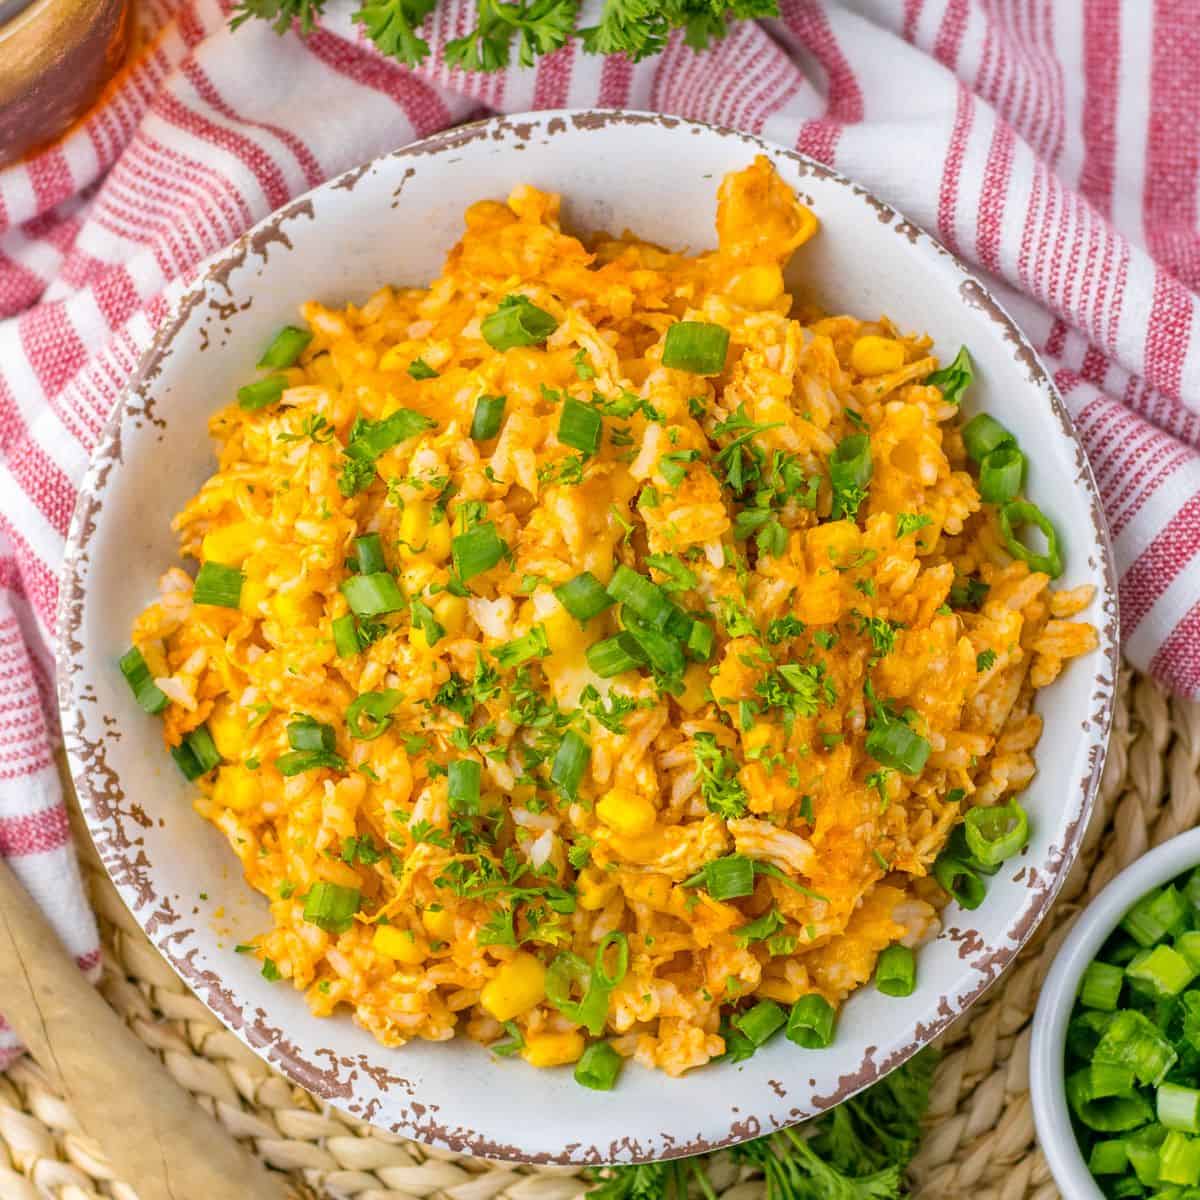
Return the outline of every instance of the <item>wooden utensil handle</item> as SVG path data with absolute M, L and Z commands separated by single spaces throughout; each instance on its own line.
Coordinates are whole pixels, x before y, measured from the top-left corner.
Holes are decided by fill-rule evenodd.
M 37 1061 L 54 1075 L 79 1123 L 104 1149 L 118 1175 L 133 1186 L 142 1200 L 180 1200 L 237 1195 L 240 1200 L 282 1200 L 293 1195 L 283 1176 L 272 1173 L 239 1144 L 176 1083 L 79 972 L 43 916 L 9 867 L 0 859 L 0 1010 Z

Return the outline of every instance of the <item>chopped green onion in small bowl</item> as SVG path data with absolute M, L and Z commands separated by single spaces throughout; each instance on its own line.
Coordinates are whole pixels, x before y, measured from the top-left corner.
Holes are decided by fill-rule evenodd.
M 1079 917 L 1044 984 L 1035 1016 L 1031 1049 L 1031 1089 L 1039 1142 L 1063 1194 L 1077 1200 L 1200 1195 L 1200 1104 L 1200 828 L 1178 836 L 1136 861 L 1111 883 Z

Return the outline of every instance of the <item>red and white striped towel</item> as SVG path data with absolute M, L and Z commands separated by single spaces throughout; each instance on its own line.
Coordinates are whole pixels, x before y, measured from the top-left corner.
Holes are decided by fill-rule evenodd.
M 479 77 L 439 68 L 411 72 L 381 58 L 360 36 L 344 0 L 332 0 L 322 26 L 306 42 L 254 21 L 232 35 L 220 0 L 137 0 L 143 46 L 94 112 L 59 145 L 0 172 L 0 849 L 44 905 L 85 968 L 96 963 L 96 933 L 80 893 L 50 751 L 55 729 L 46 651 L 56 600 L 56 572 L 78 482 L 102 424 L 173 295 L 197 263 L 289 198 L 374 155 L 482 112 L 593 106 L 659 110 L 749 130 L 827 161 L 890 200 L 989 277 L 1048 360 L 1088 449 L 1107 507 L 1120 573 L 1124 648 L 1131 660 L 1183 695 L 1200 695 L 1200 303 L 1191 289 L 1200 287 L 1200 27 L 1187 0 L 782 0 L 779 22 L 739 25 L 711 54 L 695 55 L 676 35 L 661 56 L 635 65 L 563 49 L 531 69 Z M 428 31 L 435 50 L 471 26 L 470 0 L 444 0 Z

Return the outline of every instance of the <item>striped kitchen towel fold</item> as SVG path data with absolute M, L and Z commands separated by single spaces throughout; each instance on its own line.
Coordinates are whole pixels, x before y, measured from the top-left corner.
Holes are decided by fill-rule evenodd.
M 343 0 L 332 0 L 308 40 L 252 22 L 232 34 L 220 0 L 137 0 L 138 47 L 97 108 L 60 143 L 0 172 L 0 850 L 42 902 L 84 967 L 96 965 L 96 933 L 81 895 L 50 751 L 55 735 L 49 656 L 58 564 L 79 481 L 102 425 L 170 301 L 201 260 L 293 196 L 368 158 L 472 116 L 550 107 L 619 107 L 677 114 L 748 130 L 832 164 L 899 207 L 989 278 L 1046 357 L 1084 440 L 1107 507 L 1118 564 L 1126 655 L 1180 694 L 1200 696 L 1200 376 L 1198 196 L 1200 157 L 1200 25 L 1182 0 L 783 0 L 778 21 L 740 24 L 709 54 L 695 54 L 677 34 L 660 55 L 640 63 L 587 56 L 568 46 L 526 69 L 481 76 L 435 66 L 412 72 L 382 58 L 362 37 Z M 426 29 L 434 51 L 472 26 L 471 0 L 444 0 Z

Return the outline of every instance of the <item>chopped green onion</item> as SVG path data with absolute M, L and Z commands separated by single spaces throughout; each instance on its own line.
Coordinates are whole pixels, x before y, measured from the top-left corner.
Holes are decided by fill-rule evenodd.
M 181 771 L 189 781 L 197 779 L 218 765 L 222 761 L 207 725 L 202 725 L 185 735 L 180 745 L 171 748 L 171 755 Z
M 910 775 L 917 775 L 923 770 L 931 749 L 930 742 L 899 720 L 877 720 L 870 727 L 866 741 L 866 750 L 877 762 Z
M 701 662 L 708 661 L 711 657 L 715 642 L 715 637 L 712 627 L 697 619 L 692 624 L 688 634 L 685 647 L 689 657 Z
M 302 352 L 312 340 L 313 332 L 288 325 L 283 327 L 272 341 L 258 363 L 257 368 L 279 370 L 293 366 Z
M 289 745 L 293 750 L 334 752 L 336 748 L 336 733 L 331 725 L 318 722 L 310 717 L 288 723 L 286 731 Z
M 985 868 L 996 867 L 1023 849 L 1029 839 L 1029 823 L 1027 814 L 1014 798 L 1008 804 L 969 809 L 964 819 L 963 826 L 966 843 L 973 857 Z
M 1142 1084 L 1157 1087 L 1178 1058 L 1177 1053 L 1159 1029 L 1141 1012 L 1127 1009 L 1119 1011 L 1112 1017 L 1095 1051 L 1092 1064 L 1111 1064 L 1130 1068 Z
M 999 509 L 1000 530 L 1006 548 L 1013 557 L 1025 562 L 1034 570 L 1047 574 L 1053 579 L 1060 577 L 1063 568 L 1057 531 L 1054 526 L 1034 504 L 1028 501 L 1010 501 Z M 1030 549 L 1018 538 L 1017 533 L 1026 525 L 1033 525 L 1044 535 L 1047 545 L 1045 553 L 1038 553 Z
M 582 1023 L 581 1002 L 572 998 L 572 991 L 577 990 L 586 993 L 591 984 L 591 971 L 587 963 L 578 955 L 568 950 L 558 954 L 550 964 L 545 977 L 545 995 L 550 1004 L 572 1020 Z
M 587 1047 L 574 1068 L 574 1078 L 577 1083 L 592 1090 L 605 1091 L 612 1090 L 615 1085 L 623 1064 L 622 1058 L 608 1042 L 595 1042 Z
M 1083 973 L 1079 994 L 1080 1003 L 1085 1007 L 1106 1012 L 1114 1012 L 1117 1008 L 1125 973 L 1121 967 L 1094 960 Z
M 1158 1182 L 1193 1187 L 1200 1183 L 1200 1140 L 1189 1137 L 1175 1129 L 1171 1129 L 1159 1148 L 1159 1163 Z
M 755 874 L 753 861 L 743 855 L 732 854 L 709 862 L 695 875 L 684 881 L 684 886 L 691 886 L 703 882 L 705 889 L 713 899 L 723 901 L 753 894 Z
M 370 617 L 402 610 L 405 606 L 405 599 L 394 577 L 385 571 L 368 574 L 352 575 L 342 582 L 341 590 L 353 612 L 360 617 Z
M 135 646 L 119 659 L 119 668 L 135 697 L 136 701 L 143 710 L 152 715 L 162 712 L 168 702 L 168 697 L 154 682 L 144 658 L 140 651 Z
M 346 771 L 346 763 L 341 757 L 331 752 L 319 750 L 295 750 L 284 754 L 275 760 L 275 768 L 286 778 L 314 769 L 325 768 L 336 771 Z
M 482 320 L 480 328 L 483 339 L 495 350 L 504 351 L 511 348 L 538 344 L 543 342 L 558 328 L 558 322 L 552 314 L 535 305 L 525 295 L 511 294 L 503 299 L 495 310 Z
M 744 1034 L 756 1048 L 762 1046 L 780 1029 L 787 1024 L 788 1016 L 777 1003 L 768 998 L 755 1004 L 752 1008 L 733 1017 L 732 1024 Z
M 1024 455 L 1015 445 L 1003 445 L 987 454 L 980 465 L 980 494 L 983 501 L 995 504 L 1003 504 L 1015 498 L 1022 486 L 1026 462 Z
M 613 599 L 622 604 L 643 620 L 658 628 L 663 628 L 677 609 L 664 590 L 648 578 L 620 563 L 616 568 L 606 590 Z
M 868 434 L 859 434 L 842 439 L 834 449 L 829 460 L 830 479 L 833 493 L 832 519 L 837 520 L 846 517 L 852 519 L 856 516 L 868 485 L 873 475 L 873 465 Z
M 331 625 L 336 652 L 339 657 L 347 658 L 358 654 L 363 648 L 354 615 L 350 613 L 334 619 Z
M 1165 1141 L 1168 1131 L 1157 1123 L 1147 1128 L 1138 1130 L 1127 1140 L 1127 1153 L 1137 1180 L 1124 1180 L 1119 1182 L 1131 1184 L 1136 1191 L 1122 1189 L 1119 1184 L 1112 1188 L 1114 1196 L 1143 1196 L 1145 1187 L 1156 1188 L 1160 1181 L 1160 1149 Z M 1166 1200 L 1160 1196 L 1157 1200 Z
M 387 566 L 383 551 L 380 533 L 375 532 L 363 535 L 354 539 L 354 550 L 358 573 L 364 575 L 387 571 Z
M 627 610 L 622 609 L 622 621 L 629 636 L 633 638 L 653 671 L 671 681 L 681 678 L 686 666 L 685 656 L 680 642 Z
M 1068 1052 L 1078 1058 L 1087 1061 L 1091 1060 L 1100 1041 L 1113 1019 L 1111 1014 L 1095 1011 L 1085 1011 L 1073 1016 L 1068 1025 L 1066 1039 Z
M 943 392 L 943 397 L 948 403 L 959 404 L 966 389 L 974 380 L 973 366 L 967 349 L 964 345 L 950 364 L 931 373 L 924 381 L 927 386 L 936 386 Z
M 354 915 L 358 912 L 361 900 L 361 890 L 325 882 L 314 883 L 306 897 L 303 913 L 304 920 L 315 925 L 328 933 L 340 934 L 352 928 Z
M 586 661 L 593 672 L 601 678 L 609 678 L 642 665 L 647 660 L 638 643 L 627 631 L 589 646 L 586 652 Z
M 1092 1175 L 1110 1175 L 1123 1173 L 1128 1165 L 1127 1143 L 1120 1138 L 1097 1143 L 1092 1147 L 1088 1162 L 1088 1168 Z
M 478 761 L 470 759 L 459 759 L 449 764 L 447 773 L 449 806 L 453 812 L 473 814 L 479 812 L 481 776 L 482 768 Z
M 508 547 L 499 536 L 493 521 L 484 521 L 454 538 L 452 542 L 452 556 L 456 572 L 463 583 L 497 565 L 506 554 Z
M 239 608 L 241 592 L 245 577 L 240 569 L 215 562 L 206 562 L 201 565 L 196 577 L 193 592 L 193 603 L 231 608 Z
M 1139 960 L 1130 964 L 1126 971 L 1127 979 L 1146 982 L 1158 996 L 1175 996 L 1191 983 L 1197 972 L 1184 956 L 1167 945 L 1157 945 Z
M 469 436 L 476 441 L 486 441 L 498 435 L 500 429 L 506 404 L 506 395 L 482 395 L 477 399 Z
M 1173 885 L 1154 891 L 1141 898 L 1126 914 L 1119 925 L 1141 947 L 1148 948 L 1159 942 L 1185 920 L 1188 914 L 1188 908 L 1183 896 Z
M 1127 1068 L 1094 1062 L 1067 1077 L 1065 1087 L 1068 1103 L 1080 1122 L 1090 1128 L 1105 1132 L 1122 1132 L 1139 1126 L 1152 1116 L 1152 1110 L 1148 1101 L 1133 1090 L 1133 1072 Z
M 593 983 L 607 990 L 612 990 L 621 984 L 628 972 L 629 960 L 628 936 L 621 931 L 610 931 L 603 936 L 599 943 L 595 954 L 593 966 Z M 615 968 L 610 974 L 607 970 L 605 960 L 609 947 L 615 947 L 617 952 Z
M 422 358 L 418 357 L 409 364 L 407 371 L 410 377 L 417 381 L 422 381 L 438 377 L 438 372 L 426 363 Z
M 597 409 L 573 398 L 568 397 L 563 404 L 557 432 L 558 440 L 562 443 L 580 451 L 589 456 L 595 454 L 599 446 L 603 423 L 601 415 Z
M 348 732 L 354 740 L 366 741 L 373 740 L 383 734 L 391 724 L 390 715 L 402 698 L 402 693 L 393 689 L 360 694 L 347 708 L 345 718 Z
M 492 653 L 501 667 L 507 669 L 519 666 L 535 658 L 546 656 L 550 650 L 549 642 L 544 627 L 540 624 L 535 624 L 523 635 L 493 648 Z
M 1200 973 L 1200 930 L 1185 931 L 1177 936 L 1174 943 L 1174 947 L 1189 963 L 1196 971 Z
M 813 1049 L 827 1048 L 832 1042 L 835 1022 L 834 1008 L 820 994 L 812 993 L 801 997 L 795 1002 L 789 1014 L 786 1031 L 787 1039 L 804 1048 Z
M 664 343 L 662 357 L 663 366 L 700 375 L 718 375 L 724 367 L 730 339 L 729 331 L 720 325 L 694 321 L 681 321 L 669 327 Z
M 987 413 L 979 413 L 962 428 L 962 437 L 965 449 L 972 460 L 980 464 L 992 452 L 1003 446 L 1016 446 L 1016 440 L 1013 434 Z
M 915 956 L 910 948 L 896 943 L 884 949 L 877 959 L 875 979 L 877 989 L 885 995 L 903 997 L 911 995 L 915 989 L 916 980 L 915 975 L 916 971 Z
M 1191 872 L 1183 888 L 1185 895 L 1193 908 L 1200 914 L 1200 867 Z
M 933 873 L 937 881 L 964 909 L 973 910 L 979 907 L 986 893 L 986 888 L 979 876 L 967 863 L 943 852 L 935 861 Z
M 576 799 L 579 785 L 590 761 L 591 749 L 587 742 L 574 730 L 568 730 L 564 735 L 557 750 L 551 767 L 550 780 L 565 796 L 572 800 Z
M 1157 1119 L 1168 1128 L 1190 1133 L 1200 1133 L 1200 1090 L 1172 1083 L 1163 1083 L 1157 1088 L 1156 1099 Z
M 288 379 L 282 375 L 272 375 L 241 387 L 237 391 L 239 407 L 245 411 L 256 411 L 278 402 L 288 385 Z
M 615 602 L 613 598 L 591 572 L 585 571 L 553 590 L 559 601 L 571 616 L 584 623 L 608 608 Z

